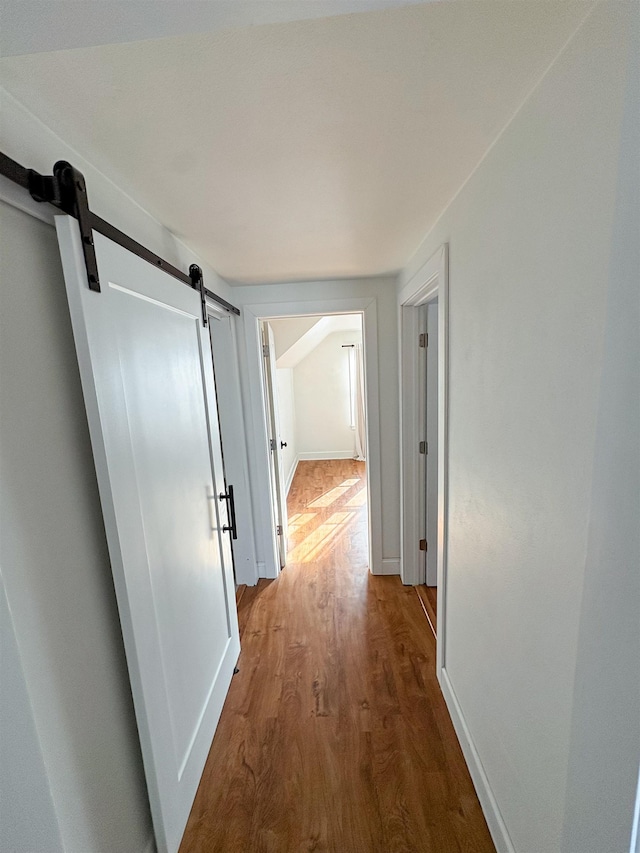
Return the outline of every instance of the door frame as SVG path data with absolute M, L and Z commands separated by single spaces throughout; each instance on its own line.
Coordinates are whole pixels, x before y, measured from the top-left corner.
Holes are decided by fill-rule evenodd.
M 263 319 L 261 325 L 263 348 L 263 357 L 262 361 L 264 386 L 267 409 L 268 439 L 272 444 L 269 458 L 272 477 L 272 510 L 276 526 L 281 532 L 276 531 L 280 566 L 283 569 L 286 563 L 288 537 L 287 532 L 288 519 L 287 508 L 287 491 L 283 469 L 282 448 L 279 443 L 282 439 L 280 413 L 277 382 L 277 371 L 274 336 L 273 331 L 268 319 Z
M 369 536 L 369 567 L 372 574 L 396 573 L 396 562 L 392 573 L 386 568 L 382 548 L 382 502 L 377 323 L 377 308 L 375 296 L 366 298 L 326 299 L 243 305 L 241 321 L 244 329 L 248 399 L 254 438 L 251 450 L 254 514 L 257 542 L 261 544 L 265 564 L 259 565 L 260 577 L 273 578 L 279 577 L 280 569 L 275 532 L 271 523 L 272 518 L 266 404 L 262 374 L 262 348 L 259 321 L 287 317 L 359 313 L 363 318 L 363 344 L 365 368 L 365 389 L 367 420 L 367 493 Z
M 421 491 L 424 487 L 417 462 L 419 443 L 424 437 L 424 414 L 421 410 L 419 381 L 421 376 L 418 337 L 420 330 L 420 307 L 437 298 L 438 302 L 438 531 L 437 554 L 438 584 L 437 631 L 437 655 L 436 662 L 438 679 L 445 664 L 447 553 L 448 511 L 448 313 L 448 244 L 443 244 L 417 271 L 399 293 L 401 459 L 401 576 L 404 584 L 413 585 L 424 583 L 424 560 L 420 561 L 419 541 L 422 529 L 421 508 Z

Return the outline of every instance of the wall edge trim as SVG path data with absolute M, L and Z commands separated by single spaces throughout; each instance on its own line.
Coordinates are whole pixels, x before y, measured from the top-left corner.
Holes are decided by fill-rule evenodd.
M 494 793 L 467 724 L 461 707 L 446 670 L 443 666 L 440 677 L 440 684 L 457 737 L 492 838 L 498 853 L 517 853 L 501 813 Z

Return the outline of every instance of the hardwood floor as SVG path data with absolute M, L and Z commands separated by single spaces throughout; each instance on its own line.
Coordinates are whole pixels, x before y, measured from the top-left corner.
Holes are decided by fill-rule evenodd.
M 402 585 L 398 577 L 373 577 L 368 570 L 364 463 L 341 461 L 300 462 L 289 497 L 290 560 L 279 578 L 247 588 L 239 601 L 242 648 L 238 674 L 234 677 L 181 846 L 181 853 L 327 851 L 334 853 L 463 853 L 495 851 L 435 677 L 435 644 L 414 589 Z

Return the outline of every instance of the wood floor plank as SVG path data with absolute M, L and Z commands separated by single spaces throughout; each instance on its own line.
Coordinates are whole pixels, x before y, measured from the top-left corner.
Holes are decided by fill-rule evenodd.
M 280 577 L 245 589 L 238 603 L 242 651 L 182 843 L 181 853 L 325 851 L 336 853 L 491 853 L 494 849 L 435 675 L 435 643 L 414 588 L 403 586 L 398 577 L 373 577 L 368 570 L 365 463 L 338 460 L 300 462 L 289 494 L 289 562 Z

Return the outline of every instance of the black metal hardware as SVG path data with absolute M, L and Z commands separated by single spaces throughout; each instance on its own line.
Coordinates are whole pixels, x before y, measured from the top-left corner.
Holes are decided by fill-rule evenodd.
M 287 443 L 288 442 L 282 442 L 281 440 L 280 445 L 282 450 L 283 449 L 288 446 Z
M 223 492 L 219 494 L 219 501 L 226 500 L 228 508 L 230 524 L 222 526 L 222 530 L 231 532 L 232 539 L 237 540 L 237 530 L 235 504 L 234 493 L 234 489 L 232 485 L 228 485 L 226 494 Z
M 52 176 L 45 176 L 32 169 L 27 169 L 0 151 L 0 174 L 28 191 L 35 201 L 50 204 L 77 219 L 79 223 L 90 288 L 99 292 L 100 288 L 93 244 L 92 231 L 96 231 L 156 267 L 161 269 L 193 289 L 194 285 L 192 278 L 105 220 L 95 214 L 89 209 L 84 176 L 64 160 L 55 164 Z M 239 309 L 199 283 L 195 288 L 231 313 L 240 314 Z
M 0 152 L 0 173 L 13 182 L 21 186 L 25 189 L 29 190 L 29 171 L 4 153 Z
M 100 284 L 91 223 L 91 219 L 84 176 L 66 161 L 58 161 L 54 166 L 54 182 L 58 186 L 53 188 L 53 192 L 59 193 L 60 207 L 78 220 L 89 286 L 92 291 L 100 292 Z M 46 178 L 44 186 L 46 191 Z
M 208 323 L 206 299 L 202 270 L 198 265 L 192 264 L 189 268 L 189 274 L 193 288 L 199 290 L 200 294 L 203 327 L 206 327 Z
M 342 348 L 353 348 L 356 346 L 353 344 L 349 344 L 351 345 L 342 345 Z

